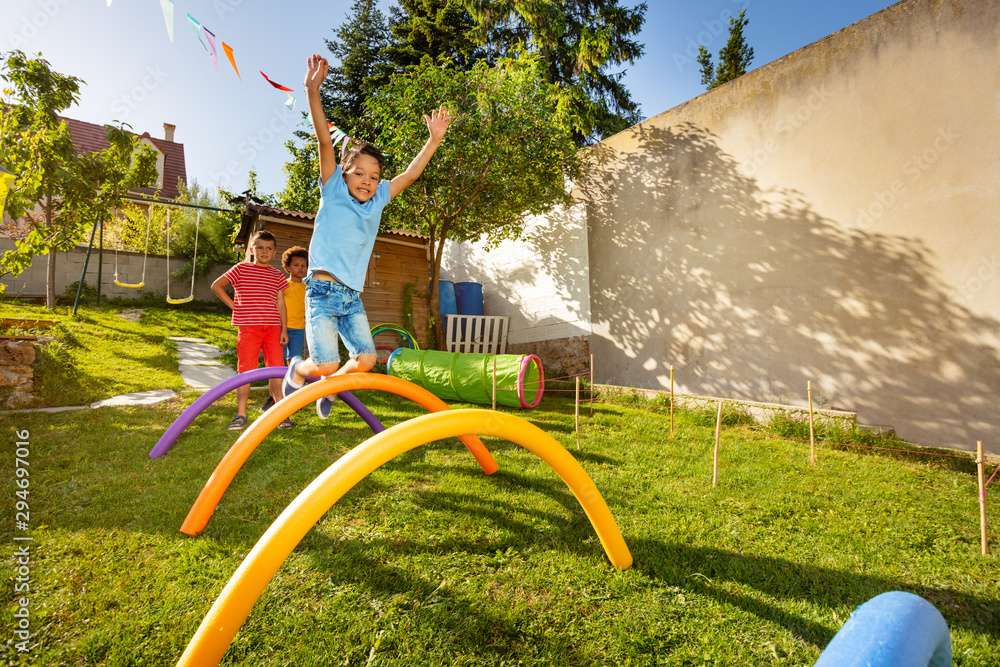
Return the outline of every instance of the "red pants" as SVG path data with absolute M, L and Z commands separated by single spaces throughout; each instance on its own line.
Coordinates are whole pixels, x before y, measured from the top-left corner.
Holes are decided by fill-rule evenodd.
M 260 352 L 264 355 L 265 367 L 284 366 L 283 355 L 283 348 L 279 343 L 281 330 L 280 325 L 245 325 L 238 328 L 237 342 L 238 372 L 242 373 L 256 369 Z

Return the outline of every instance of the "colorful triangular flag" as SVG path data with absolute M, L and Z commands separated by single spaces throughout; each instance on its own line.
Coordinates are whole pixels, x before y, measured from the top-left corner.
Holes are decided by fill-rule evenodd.
M 174 12 L 174 0 L 160 0 L 161 7 L 165 22 L 170 42 L 173 42 Z
M 214 34 L 202 25 L 202 30 L 208 42 L 209 49 L 216 74 L 218 74 L 217 53 Z
M 202 34 L 201 24 L 193 17 L 188 12 L 187 17 L 199 41 L 207 52 L 208 48 L 203 39 Z
M 288 99 L 284 105 L 290 110 L 294 110 L 296 99 L 290 92 L 286 92 Z
M 223 41 L 222 44 L 223 49 L 237 74 L 239 79 L 241 80 L 240 74 L 235 62 L 233 50 L 230 46 Z
M 293 89 L 287 87 L 277 83 L 269 79 L 266 74 L 261 71 L 260 72 L 262 75 L 274 88 L 287 92 L 293 92 Z

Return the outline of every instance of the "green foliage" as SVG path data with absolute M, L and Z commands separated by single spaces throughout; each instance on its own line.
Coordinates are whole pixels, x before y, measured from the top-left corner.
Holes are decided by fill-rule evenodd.
M 395 72 L 403 72 L 415 67 L 432 65 L 447 62 L 462 70 L 468 70 L 476 63 L 486 58 L 491 46 L 487 39 L 486 46 L 476 39 L 477 24 L 466 7 L 464 0 L 399 0 L 398 5 L 391 8 L 391 42 L 386 49 L 386 56 L 392 65 Z
M 710 90 L 735 79 L 745 74 L 753 59 L 754 54 L 753 49 L 746 44 L 743 29 L 748 25 L 749 21 L 746 17 L 746 9 L 742 9 L 738 16 L 729 18 L 729 35 L 726 45 L 719 51 L 719 62 L 717 67 L 712 64 L 711 57 L 703 45 L 699 45 L 697 61 L 700 65 L 702 77 L 701 83 Z
M 284 145 L 293 158 L 282 167 L 286 177 L 284 189 L 276 195 L 278 207 L 286 209 L 314 214 L 317 213 L 320 199 L 318 151 L 315 138 L 298 146 L 292 141 L 287 141 Z
M 6 110 L 0 118 L 0 162 L 18 177 L 8 192 L 6 211 L 15 219 L 25 216 L 31 229 L 26 238 L 0 260 L 0 275 L 17 275 L 30 265 L 33 256 L 49 253 L 50 270 L 47 288 L 47 306 L 55 307 L 55 293 L 51 278 L 54 273 L 55 250 L 68 250 L 77 244 L 96 220 L 111 220 L 114 210 L 121 207 L 128 190 L 156 182 L 156 155 L 122 124 L 118 127 L 106 126 L 109 148 L 93 154 L 77 154 L 65 121 L 61 121 L 58 114 L 79 100 L 81 79 L 52 72 L 48 62 L 41 58 L 29 58 L 19 50 L 4 54 L 1 79 L 6 83 L 3 93 Z M 33 212 L 37 204 L 42 208 L 40 213 Z
M 539 56 L 539 70 L 545 79 L 566 91 L 565 103 L 573 118 L 575 140 L 581 145 L 596 141 L 625 129 L 640 120 L 640 110 L 622 81 L 622 72 L 608 72 L 610 68 L 632 63 L 643 54 L 644 46 L 633 39 L 641 30 L 647 5 L 641 3 L 632 8 L 621 7 L 618 0 L 467 0 L 467 4 L 479 25 L 475 33 L 481 44 L 489 44 L 501 54 L 511 56 L 527 48 Z
M 231 239 L 234 233 L 233 225 L 234 215 L 220 211 L 204 210 L 182 208 L 171 210 L 171 233 L 170 246 L 171 258 L 177 257 L 188 259 L 170 275 L 176 280 L 190 279 L 192 267 L 191 260 L 196 256 L 195 279 L 207 276 L 215 263 L 234 263 L 240 260 L 240 255 L 233 250 Z M 228 207 L 228 203 L 220 202 L 198 184 L 196 180 L 189 185 L 182 187 L 177 202 L 215 208 Z
M 390 71 L 385 52 L 389 39 L 389 30 L 384 16 L 379 9 L 376 0 L 354 0 L 351 10 L 344 23 L 334 30 L 335 38 L 325 42 L 333 57 L 328 75 L 320 89 L 320 98 L 327 120 L 350 135 L 363 111 L 364 103 L 371 92 L 387 82 Z

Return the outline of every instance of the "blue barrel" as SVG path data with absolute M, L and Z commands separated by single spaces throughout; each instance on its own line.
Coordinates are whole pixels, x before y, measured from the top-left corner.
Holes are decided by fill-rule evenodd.
M 439 280 L 439 307 L 440 321 L 444 324 L 446 316 L 453 315 L 458 313 L 455 284 L 451 281 L 443 280 Z
M 484 315 L 484 308 L 482 284 L 473 282 L 457 282 L 454 286 L 458 314 L 463 315 L 480 316 Z

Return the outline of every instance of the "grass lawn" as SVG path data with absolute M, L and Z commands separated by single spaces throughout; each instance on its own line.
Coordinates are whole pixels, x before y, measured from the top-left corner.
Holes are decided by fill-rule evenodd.
M 808 445 L 759 437 L 749 430 L 725 436 L 719 487 L 710 487 L 715 415 L 680 411 L 673 437 L 665 411 L 599 403 L 584 421 L 583 451 L 577 453 L 570 394 L 550 393 L 536 411 L 511 411 L 541 427 L 575 455 L 603 494 L 636 561 L 629 571 L 614 570 L 577 500 L 551 468 L 513 443 L 484 438 L 501 469 L 488 478 L 456 438 L 424 445 L 383 466 L 348 492 L 293 551 L 248 617 L 222 663 L 236 665 L 811 665 L 855 607 L 883 592 L 900 589 L 921 595 L 937 606 L 949 623 L 956 665 L 1000 665 L 1000 571 L 995 554 L 980 557 L 976 479 L 969 462 L 935 457 L 868 455 L 821 447 L 818 467 L 808 465 Z M 224 430 L 234 411 L 232 395 L 199 417 L 163 459 L 148 459 L 150 448 L 196 394 L 189 393 L 153 407 L 4 415 L 3 461 L 15 461 L 15 431 L 30 431 L 30 654 L 19 655 L 11 638 L 3 647 L 7 665 L 174 665 L 224 585 L 265 530 L 304 487 L 339 457 L 371 435 L 368 427 L 339 402 L 328 422 L 305 410 L 294 417 L 295 428 L 270 434 L 245 463 L 200 538 L 181 535 L 179 526 L 211 472 L 237 436 Z M 85 342 L 84 329 L 111 326 L 119 337 L 103 351 L 117 362 L 144 339 L 193 333 L 224 342 L 228 320 L 216 313 L 149 312 L 151 325 L 132 328 L 108 308 L 59 325 L 76 341 Z M 358 391 L 357 395 L 388 427 L 425 412 L 419 406 L 386 394 Z M 70 339 L 64 351 L 91 392 L 113 381 L 89 376 L 99 365 Z M 16 580 L 14 528 L 8 520 L 0 537 L 0 578 Z M 129 362 L 169 377 L 166 347 L 135 355 Z M 10 585 L 0 588 L 0 623 L 11 637 L 17 598 Z M 13 463 L 8 463 L 0 506 L 13 519 L 18 499 Z M 158 379 L 149 389 L 179 386 Z

